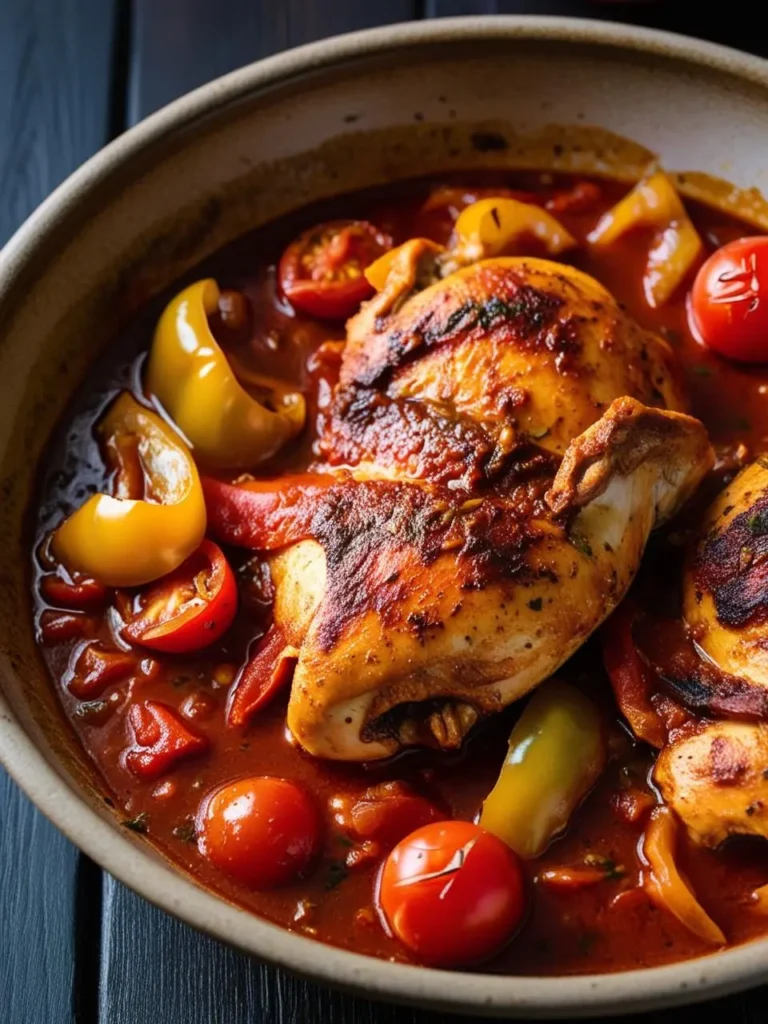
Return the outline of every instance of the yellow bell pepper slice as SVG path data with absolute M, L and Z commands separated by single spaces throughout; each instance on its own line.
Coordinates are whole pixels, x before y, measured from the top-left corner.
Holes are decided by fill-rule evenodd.
M 499 197 L 482 199 L 465 208 L 457 218 L 454 229 L 456 240 L 453 252 L 463 262 L 472 262 L 506 253 L 524 238 L 533 237 L 541 241 L 549 255 L 556 256 L 577 245 L 576 239 L 550 213 L 538 206 L 509 198 Z
M 658 807 L 653 812 L 642 843 L 642 854 L 650 869 L 643 874 L 643 886 L 656 904 L 666 909 L 694 934 L 713 945 L 724 945 L 726 941 L 724 934 L 699 903 L 675 864 L 675 847 L 677 835 L 677 827 L 673 813 L 669 807 Z
M 125 391 L 115 401 L 100 424 L 99 430 L 108 447 L 117 448 L 134 442 L 147 493 L 143 499 L 115 497 L 105 494 L 94 495 L 58 528 L 52 540 L 53 553 L 68 570 L 85 573 L 108 586 L 123 587 L 139 586 L 157 579 L 174 570 L 199 547 L 206 529 L 206 510 L 201 483 L 191 454 L 181 439 L 161 417 L 142 406 Z
M 188 286 L 170 302 L 161 316 L 155 332 L 146 375 L 146 389 L 160 404 L 190 443 L 197 457 L 209 467 L 223 469 L 247 469 L 272 456 L 303 427 L 306 411 L 302 394 L 286 391 L 275 395 L 277 407 L 273 412 L 253 398 L 240 384 L 210 329 L 207 317 L 216 311 L 220 293 L 214 279 L 205 279 Z
M 364 269 L 364 275 L 373 288 L 379 293 L 386 288 L 402 292 L 409 292 L 418 286 L 419 269 L 437 279 L 436 262 L 445 251 L 444 247 L 424 238 L 413 238 L 398 246 L 389 250 Z
M 587 239 L 594 246 L 609 246 L 630 230 L 643 226 L 657 229 L 657 235 L 649 254 L 643 281 L 646 300 L 653 309 L 669 300 L 697 261 L 704 255 L 703 244 L 670 178 L 663 172 L 657 172 L 640 183 L 601 218 Z
M 522 858 L 530 859 L 539 856 L 555 836 L 565 828 L 572 814 L 592 787 L 604 768 L 606 760 L 606 747 L 599 714 L 593 702 L 577 688 L 559 681 L 551 680 L 542 685 L 533 695 L 511 733 L 508 752 L 496 785 L 485 801 L 481 812 L 480 825 L 501 838 Z

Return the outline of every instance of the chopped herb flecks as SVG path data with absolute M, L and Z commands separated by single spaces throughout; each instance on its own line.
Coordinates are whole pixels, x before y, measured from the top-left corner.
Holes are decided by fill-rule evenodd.
M 173 836 L 183 842 L 190 843 L 195 842 L 197 835 L 195 824 L 191 818 L 176 826 L 172 831 Z
M 142 812 L 136 816 L 136 817 L 122 821 L 123 826 L 130 830 L 140 834 L 146 834 L 148 831 L 148 825 L 149 817 L 147 812 Z
M 579 551 L 588 557 L 592 557 L 593 553 L 591 546 L 585 537 L 574 532 L 572 532 L 570 536 L 571 544 Z
M 756 536 L 761 536 L 768 533 L 768 509 L 763 509 L 750 515 L 747 520 L 747 525 L 750 532 Z

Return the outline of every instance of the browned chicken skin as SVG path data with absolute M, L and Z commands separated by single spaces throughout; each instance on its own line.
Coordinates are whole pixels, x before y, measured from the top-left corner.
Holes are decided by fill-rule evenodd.
M 357 484 L 349 489 L 349 525 L 344 540 L 320 533 L 273 556 L 277 620 L 300 651 L 288 713 L 289 727 L 308 750 L 322 756 L 353 759 L 385 756 L 424 737 L 423 716 L 434 741 L 456 746 L 479 715 L 502 708 L 548 676 L 577 648 L 622 597 L 639 563 L 649 531 L 683 502 L 711 463 L 709 444 L 701 425 L 687 417 L 646 408 L 624 395 L 673 410 L 682 406 L 666 343 L 636 325 L 597 282 L 570 267 L 534 259 L 504 258 L 485 261 L 414 293 L 430 272 L 431 248 L 414 241 L 402 275 L 391 275 L 384 289 L 350 322 L 338 385 L 322 443 L 323 463 L 349 466 Z
M 676 411 L 683 405 L 665 342 L 635 324 L 598 282 L 571 267 L 538 259 L 504 258 L 486 260 L 418 290 L 436 274 L 434 246 L 415 240 L 402 250 L 382 290 L 349 322 L 339 381 L 325 418 L 310 510 L 294 516 L 290 528 L 225 538 L 269 549 L 275 593 L 274 622 L 298 654 L 288 710 L 288 728 L 308 751 L 322 757 L 357 760 L 383 757 L 423 740 L 456 747 L 478 716 L 509 705 L 556 670 L 621 600 L 638 567 L 649 533 L 689 496 L 713 461 L 706 433 L 700 422 Z M 226 522 L 226 507 L 219 500 L 217 514 Z
M 768 719 L 768 466 L 761 458 L 737 475 L 707 510 L 701 525 L 700 540 L 687 563 L 683 584 L 683 610 L 688 633 L 699 656 L 679 657 L 666 673 L 666 682 L 689 704 L 708 713 L 742 719 L 707 723 L 662 751 L 654 775 L 664 797 L 682 819 L 693 841 L 714 847 L 732 835 L 760 835 L 768 838 L 768 725 L 754 719 Z

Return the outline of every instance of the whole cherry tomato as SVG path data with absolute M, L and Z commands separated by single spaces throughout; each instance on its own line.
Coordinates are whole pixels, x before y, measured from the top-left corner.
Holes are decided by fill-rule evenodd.
M 320 844 L 320 821 L 315 805 L 304 789 L 292 782 L 279 778 L 263 776 L 243 778 L 228 784 L 210 794 L 201 805 L 197 823 L 198 846 L 202 855 L 219 869 L 240 883 L 254 889 L 269 889 L 286 883 L 306 872 L 317 852 Z
M 198 550 L 177 569 L 148 588 L 140 597 L 140 611 L 123 627 L 122 634 L 126 640 L 163 652 L 180 653 L 197 650 L 209 645 L 221 637 L 231 624 L 237 609 L 237 588 L 234 574 L 220 548 L 210 540 L 203 540 Z
M 343 320 L 354 314 L 361 302 L 373 295 L 373 289 L 364 276 L 363 270 L 393 246 L 391 238 L 366 221 L 342 220 L 318 225 L 303 234 L 289 245 L 283 254 L 278 267 L 279 289 L 295 309 L 321 319 Z
M 425 963 L 444 967 L 473 965 L 490 957 L 507 943 L 520 924 L 524 909 L 524 888 L 521 870 L 516 856 L 504 842 L 475 824 L 463 821 L 447 821 L 429 824 L 417 830 L 400 842 L 387 858 L 380 876 L 378 899 L 380 909 L 393 934 Z
M 735 360 L 745 362 L 768 362 L 768 236 L 741 238 L 718 249 L 700 269 L 694 283 L 689 302 L 689 322 L 693 333 L 700 341 L 721 354 Z

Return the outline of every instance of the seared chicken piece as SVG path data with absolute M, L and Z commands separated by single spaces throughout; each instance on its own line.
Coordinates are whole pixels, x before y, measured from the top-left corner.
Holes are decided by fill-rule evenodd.
M 701 528 L 701 540 L 687 567 L 684 580 L 684 616 L 690 632 L 704 657 L 693 672 L 671 681 L 684 698 L 697 705 L 720 712 L 768 717 L 768 463 L 759 460 L 743 470 L 718 497 L 707 512 Z
M 592 425 L 616 398 L 629 395 L 650 406 L 683 411 L 686 403 L 675 379 L 672 353 L 664 341 L 636 324 L 597 281 L 570 266 L 539 259 L 515 257 L 491 259 L 465 268 L 413 295 L 412 290 L 436 272 L 434 246 L 415 239 L 404 248 L 383 290 L 350 321 L 340 377 L 320 449 L 331 465 L 374 467 L 373 474 L 454 482 L 468 488 L 503 476 L 521 441 L 533 441 L 546 450 L 562 456 L 572 439 Z
M 721 721 L 702 725 L 695 733 L 665 748 L 659 756 L 653 776 L 667 804 L 673 808 L 684 823 L 692 840 L 700 845 L 714 848 L 733 835 L 753 835 L 768 838 L 768 724 Z
M 683 414 L 646 406 L 682 406 L 666 344 L 633 323 L 599 284 L 575 269 L 541 260 L 501 258 L 478 264 L 416 292 L 435 273 L 433 245 L 410 242 L 381 291 L 348 325 L 349 338 L 321 441 L 322 458 L 309 478 L 221 487 L 209 504 L 209 524 L 225 540 L 268 552 L 275 592 L 274 624 L 298 654 L 288 711 L 288 727 L 307 751 L 327 758 L 361 760 L 385 757 L 414 742 L 456 747 L 478 716 L 506 707 L 556 670 L 617 605 L 635 574 L 650 530 L 675 512 L 711 466 L 712 454 L 703 425 Z

